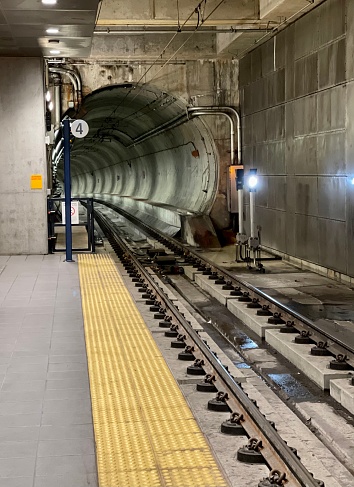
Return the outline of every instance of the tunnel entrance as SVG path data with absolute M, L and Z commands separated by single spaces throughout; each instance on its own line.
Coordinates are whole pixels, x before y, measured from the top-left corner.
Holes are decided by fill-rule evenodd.
M 182 230 L 184 239 L 192 241 L 195 230 L 198 243 L 202 243 L 203 232 L 207 235 L 210 243 L 210 232 L 215 234 L 208 216 L 216 197 L 218 181 L 218 155 L 213 139 L 207 127 L 200 118 L 188 119 L 185 102 L 150 85 L 121 84 L 104 88 L 91 93 L 85 98 L 77 118 L 85 118 L 91 129 L 86 139 L 75 139 L 72 148 L 72 192 L 74 197 L 90 197 L 109 201 L 140 218 L 167 234 L 174 235 Z M 189 225 L 194 219 L 196 224 Z M 58 177 L 62 173 L 58 168 Z

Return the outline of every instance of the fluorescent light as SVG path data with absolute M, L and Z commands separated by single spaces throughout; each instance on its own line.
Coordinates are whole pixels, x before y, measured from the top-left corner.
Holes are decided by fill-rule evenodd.
M 50 102 L 51 98 L 51 94 L 49 90 L 46 92 L 46 101 L 49 102 Z
M 51 112 L 52 111 L 54 107 L 53 102 L 50 102 L 48 106 L 48 108 Z
M 50 54 L 55 55 L 57 55 L 61 53 L 61 51 L 57 50 L 50 50 Z
M 57 28 L 49 28 L 45 31 L 49 34 L 55 34 L 59 33 L 59 29 Z
M 45 5 L 55 5 L 57 2 L 57 0 L 42 0 L 42 3 Z

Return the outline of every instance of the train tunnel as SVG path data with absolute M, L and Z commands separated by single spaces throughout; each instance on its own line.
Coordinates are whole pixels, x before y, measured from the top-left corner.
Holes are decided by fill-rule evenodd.
M 176 235 L 183 226 L 187 241 L 191 220 L 194 234 L 193 243 L 213 234 L 213 228 L 208 216 L 216 196 L 218 184 L 218 155 L 213 138 L 202 119 L 188 115 L 183 101 L 170 94 L 148 85 L 141 87 L 131 84 L 121 84 L 96 90 L 84 99 L 78 118 L 82 118 L 89 124 L 90 130 L 86 138 L 73 140 L 71 156 L 73 195 L 108 201 L 133 214 L 170 235 Z M 58 165 L 58 178 L 63 178 L 63 162 Z

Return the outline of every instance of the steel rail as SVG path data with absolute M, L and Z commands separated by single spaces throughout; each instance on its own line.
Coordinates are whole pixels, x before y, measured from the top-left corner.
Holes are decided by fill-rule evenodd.
M 314 322 L 270 296 L 263 291 L 236 276 L 229 271 L 220 267 L 190 247 L 184 245 L 171 237 L 166 236 L 157 230 L 152 228 L 129 213 L 115 205 L 104 200 L 94 199 L 95 202 L 105 205 L 122 215 L 132 222 L 145 230 L 148 234 L 157 236 L 175 246 L 177 246 L 193 255 L 195 259 L 201 262 L 204 261 L 209 267 L 230 280 L 246 290 L 250 293 L 252 298 L 259 299 L 263 299 L 266 303 L 259 303 L 269 305 L 272 312 L 283 312 L 282 316 L 285 320 L 294 321 L 294 327 L 299 329 L 300 333 L 302 330 L 312 332 L 311 339 L 316 342 L 328 340 L 328 350 L 336 356 L 343 353 L 348 354 L 348 363 L 354 367 L 354 350 L 346 343 L 317 326 Z
M 220 361 L 180 312 L 176 308 L 172 301 L 166 296 L 132 252 L 128 246 L 114 228 L 107 217 L 103 215 L 96 208 L 96 220 L 110 240 L 121 247 L 124 252 L 129 255 L 129 259 L 141 275 L 143 279 L 153 291 L 164 303 L 168 311 L 177 322 L 182 325 L 192 341 L 200 351 L 202 355 L 209 363 L 220 379 L 229 394 L 228 404 L 233 411 L 236 406 L 244 416 L 245 420 L 242 425 L 250 438 L 256 437 L 262 441 L 262 447 L 261 452 L 271 470 L 275 469 L 286 473 L 286 486 L 291 487 L 318 487 L 318 483 L 275 429 L 243 390 L 240 384 L 229 374 Z
M 312 321 L 306 317 L 285 305 L 263 291 L 240 278 L 236 277 L 230 272 L 221 268 L 204 257 L 192 250 L 189 250 L 200 260 L 204 260 L 211 268 L 215 268 L 219 274 L 222 274 L 231 280 L 250 291 L 255 298 L 261 298 L 265 300 L 266 304 L 270 303 L 274 312 L 281 311 L 286 314 L 281 317 L 286 319 L 284 320 L 294 321 L 294 327 L 300 328 L 300 331 L 304 330 L 316 332 L 318 339 L 314 334 L 311 338 L 317 341 L 329 340 L 333 343 L 328 343 L 328 349 L 332 351 L 336 355 L 343 353 L 343 349 L 352 356 L 349 359 L 349 363 L 354 367 L 354 350 L 347 344 L 338 338 L 332 335 L 319 327 Z
M 354 350 L 352 349 L 346 344 L 337 338 L 324 331 L 320 328 L 312 321 L 303 315 L 290 308 L 258 288 L 238 277 L 236 277 L 229 271 L 220 267 L 208 259 L 202 256 L 192 249 L 188 249 L 190 253 L 193 253 L 197 259 L 202 260 L 207 263 L 211 267 L 217 269 L 218 272 L 223 274 L 234 281 L 251 291 L 256 295 L 262 298 L 287 314 L 289 318 L 293 319 L 294 318 L 327 338 L 332 340 L 349 352 L 354 354 Z

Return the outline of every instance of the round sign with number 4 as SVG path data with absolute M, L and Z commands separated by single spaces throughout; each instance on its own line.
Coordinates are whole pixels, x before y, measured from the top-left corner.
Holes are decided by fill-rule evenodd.
M 82 120 L 78 119 L 80 120 L 75 120 L 71 125 L 71 131 L 73 135 L 77 138 L 82 138 L 86 137 L 89 131 L 89 127 L 86 121 Z

